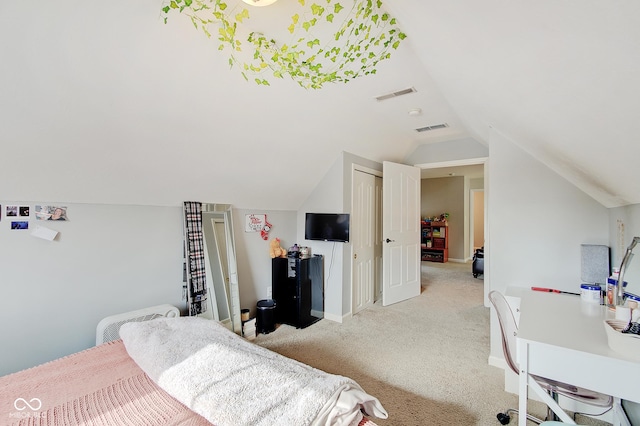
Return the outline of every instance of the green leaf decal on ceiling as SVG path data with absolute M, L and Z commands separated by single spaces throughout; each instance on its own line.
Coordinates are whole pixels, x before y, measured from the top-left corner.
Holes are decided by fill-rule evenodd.
M 289 77 L 306 89 L 321 89 L 325 83 L 344 83 L 363 76 L 376 73 L 379 62 L 390 58 L 392 49 L 397 49 L 406 36 L 398 27 L 395 19 L 382 9 L 382 1 L 362 0 L 317 0 L 313 2 L 298 0 L 298 4 L 287 7 L 299 9 L 291 17 L 290 21 L 283 30 L 295 40 L 277 40 L 267 35 L 250 30 L 250 12 L 240 0 L 171 0 L 162 7 L 163 21 L 167 24 L 169 15 L 178 13 L 187 16 L 196 28 L 210 38 L 212 34 L 217 34 L 218 50 L 228 53 L 230 67 L 239 67 L 244 78 L 248 81 L 251 74 L 255 84 L 269 86 L 268 73 L 275 78 Z

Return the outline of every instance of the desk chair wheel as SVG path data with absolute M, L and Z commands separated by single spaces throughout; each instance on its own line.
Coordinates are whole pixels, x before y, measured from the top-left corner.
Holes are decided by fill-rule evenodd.
M 497 416 L 498 421 L 503 425 L 505 425 L 509 424 L 510 420 L 511 419 L 509 415 L 505 413 L 498 413 Z
M 497 414 L 497 419 L 502 425 L 506 425 L 510 423 L 511 418 L 510 414 L 514 414 L 519 415 L 518 410 L 511 408 L 502 413 Z M 539 425 L 545 421 L 543 420 L 528 414 L 526 414 L 526 418 L 530 421 Z

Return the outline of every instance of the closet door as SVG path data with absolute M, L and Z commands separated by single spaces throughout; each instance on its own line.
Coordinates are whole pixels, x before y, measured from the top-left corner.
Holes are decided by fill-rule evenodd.
M 350 236 L 352 247 L 352 269 L 353 273 L 352 280 L 352 302 L 351 311 L 353 316 L 375 302 L 375 291 L 378 273 L 376 258 L 376 245 L 380 246 L 376 239 L 376 230 L 379 217 L 378 211 L 380 204 L 378 200 L 380 191 L 376 184 L 381 179 L 367 172 L 355 170 L 353 174 L 353 187 L 352 216 Z

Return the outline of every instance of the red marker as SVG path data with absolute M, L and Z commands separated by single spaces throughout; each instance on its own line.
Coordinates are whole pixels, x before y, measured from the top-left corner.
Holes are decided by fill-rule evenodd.
M 581 295 L 578 293 L 576 293 L 558 290 L 556 289 L 540 287 L 531 287 L 532 290 L 536 291 L 549 292 L 565 294 L 577 295 Z

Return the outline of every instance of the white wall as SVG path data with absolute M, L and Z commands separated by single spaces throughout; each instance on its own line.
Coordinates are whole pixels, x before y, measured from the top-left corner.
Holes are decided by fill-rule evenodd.
M 33 212 L 36 202 L 21 202 L 1 201 L 3 208 L 9 204 L 31 206 L 30 230 L 10 230 L 11 219 L 3 214 L 0 223 L 0 339 L 0 376 L 84 349 L 95 345 L 95 329 L 98 322 L 106 316 L 164 303 L 174 304 L 184 312 L 186 304 L 182 299 L 182 260 L 183 252 L 182 207 L 134 206 L 60 203 L 68 207 L 69 222 L 36 222 Z M 245 214 L 265 214 L 273 227 L 268 239 L 279 237 L 286 248 L 296 243 L 296 211 L 239 210 L 233 209 L 241 307 L 250 309 L 255 314 L 256 301 L 267 298 L 271 280 L 271 258 L 269 254 L 269 242 L 262 239 L 259 233 L 247 233 L 244 226 Z M 58 238 L 51 242 L 33 237 L 29 234 L 37 224 L 60 232 Z
M 272 279 L 271 271 L 270 242 L 273 238 L 280 238 L 282 248 L 287 249 L 295 243 L 302 244 L 296 238 L 297 232 L 296 211 L 257 210 L 233 209 L 234 235 L 235 235 L 241 308 L 250 309 L 251 315 L 255 317 L 257 301 L 268 298 Z M 266 214 L 267 220 L 272 226 L 268 240 L 263 240 L 258 232 L 245 232 L 245 216 L 249 214 Z
M 94 345 L 96 324 L 105 316 L 168 302 L 184 310 L 185 304 L 182 300 L 182 236 L 181 207 L 159 207 L 62 203 L 68 207 L 69 222 L 36 221 L 34 213 L 35 202 L 13 202 L 1 201 L 3 212 L 0 224 L 0 334 L 0 375 L 48 361 Z M 31 206 L 30 230 L 10 230 L 11 218 L 5 217 L 4 208 L 9 204 Z M 55 241 L 47 241 L 29 235 L 37 224 L 60 232 Z
M 483 158 L 488 157 L 489 153 L 488 147 L 471 138 L 435 143 L 420 144 L 415 151 L 405 158 L 405 164 L 418 165 L 432 163 L 438 163 L 452 161 L 457 161 L 462 159 Z
M 29 230 L 10 230 L 10 219 L 3 216 L 0 222 L 0 319 L 3 325 L 0 329 L 0 375 L 6 374 L 94 346 L 96 324 L 106 316 L 163 303 L 170 303 L 185 311 L 185 303 L 182 299 L 182 259 L 183 253 L 182 206 L 169 207 L 59 203 L 68 207 L 69 222 L 42 222 L 34 220 L 34 206 L 40 202 L 16 202 L 0 201 L 3 206 L 14 204 L 31 206 L 30 226 L 38 224 L 60 231 L 59 238 L 51 242 L 32 237 Z M 351 164 L 358 161 L 369 167 L 379 164 L 343 152 L 299 211 L 243 210 L 233 209 L 241 307 L 250 309 L 254 315 L 257 301 L 268 297 L 268 289 L 271 285 L 271 259 L 269 253 L 269 240 L 277 236 L 285 249 L 295 244 L 312 246 L 312 253 L 325 255 L 325 309 L 328 313 L 327 318 L 340 322 L 351 299 L 343 300 L 345 294 L 350 295 L 350 265 L 344 265 L 344 256 L 349 256 L 350 250 L 344 248 L 347 244 L 304 241 L 304 213 L 314 211 L 350 212 L 350 204 L 345 206 L 344 199 L 350 200 Z M 273 226 L 267 242 L 257 233 L 246 233 L 244 223 L 246 214 L 265 214 Z M 345 169 L 349 172 L 345 181 Z
M 314 213 L 348 213 L 343 204 L 342 197 L 343 179 L 342 154 L 300 208 L 297 215 L 298 231 L 298 240 L 302 242 L 301 245 L 310 247 L 312 254 L 324 255 L 324 288 L 325 318 L 340 322 L 342 321 L 342 298 L 343 281 L 342 277 L 343 265 L 343 251 L 349 243 L 304 240 L 305 224 L 305 216 L 307 212 Z
M 310 212 L 339 213 L 351 213 L 352 185 L 352 170 L 354 164 L 377 170 L 382 170 L 382 164 L 349 153 L 343 152 L 302 205 L 298 211 L 298 240 L 303 241 L 303 245 L 311 247 L 313 254 L 320 254 L 324 255 L 325 297 L 325 318 L 339 322 L 351 312 L 351 243 L 340 243 L 304 240 L 304 227 L 305 213 Z
M 606 208 L 522 150 L 511 141 L 496 131 L 492 131 L 490 143 L 489 180 L 484 182 L 488 187 L 488 244 L 485 256 L 490 269 L 489 289 L 503 291 L 509 286 L 529 287 L 534 285 L 572 291 L 580 290 L 580 244 L 609 244 L 609 213 Z M 491 357 L 503 358 L 497 322 L 492 316 L 491 331 Z

